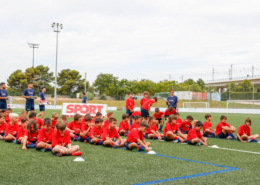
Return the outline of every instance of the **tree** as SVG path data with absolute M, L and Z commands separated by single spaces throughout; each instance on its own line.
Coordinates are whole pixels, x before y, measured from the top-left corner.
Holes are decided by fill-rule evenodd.
M 192 79 L 190 78 L 186 80 L 182 83 L 185 85 L 190 85 L 195 84 L 195 81 Z
M 156 92 L 170 92 L 171 89 L 174 88 L 172 89 L 177 90 L 177 81 L 173 81 L 163 80 L 165 81 L 161 81 L 156 84 Z
M 65 69 L 58 73 L 57 81 L 57 85 L 61 88 L 58 88 L 58 92 L 67 95 L 71 94 L 74 92 L 80 91 L 84 90 L 84 80 L 81 79 L 82 76 L 80 75 L 78 71 L 75 70 Z
M 11 92 L 11 88 L 12 89 L 17 92 L 19 93 L 23 93 L 24 90 L 27 86 L 27 79 L 24 73 L 20 70 L 17 70 L 15 71 L 11 74 L 7 80 L 8 89 L 9 91 L 7 92 Z
M 225 86 L 227 90 L 228 93 L 230 91 L 228 90 L 232 91 L 235 91 L 235 84 L 236 83 L 232 82 L 225 85 Z M 230 88 L 230 89 L 229 89 L 229 88 Z
M 199 79 L 198 79 L 196 83 L 199 85 L 202 90 L 205 88 L 205 83 L 204 82 L 201 78 Z
M 113 74 L 106 74 L 100 73 L 97 77 L 94 83 L 93 84 L 94 87 L 96 92 L 99 92 L 100 95 L 105 94 L 112 96 L 117 94 L 117 89 L 118 77 L 114 77 Z

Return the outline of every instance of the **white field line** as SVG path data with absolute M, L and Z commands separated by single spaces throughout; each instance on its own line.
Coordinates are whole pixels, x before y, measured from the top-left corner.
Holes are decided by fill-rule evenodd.
M 242 150 L 231 149 L 227 148 L 215 148 L 211 146 L 208 146 L 208 147 L 216 149 L 221 149 L 226 150 L 235 151 L 247 153 L 258 154 L 260 154 L 259 152 L 255 152 Z

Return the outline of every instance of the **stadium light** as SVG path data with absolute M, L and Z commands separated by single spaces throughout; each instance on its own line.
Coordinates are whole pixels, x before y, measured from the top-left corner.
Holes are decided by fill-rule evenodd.
M 52 30 L 57 33 L 56 46 L 56 60 L 55 75 L 55 85 L 54 100 L 54 105 L 56 106 L 57 89 L 57 65 L 58 49 L 58 34 L 61 30 L 62 28 L 63 30 L 63 24 L 55 23 L 55 22 L 50 26 L 54 29 Z
M 28 44 L 30 48 L 33 48 L 33 54 L 32 67 L 34 67 L 34 48 L 39 48 L 39 44 L 29 43 Z

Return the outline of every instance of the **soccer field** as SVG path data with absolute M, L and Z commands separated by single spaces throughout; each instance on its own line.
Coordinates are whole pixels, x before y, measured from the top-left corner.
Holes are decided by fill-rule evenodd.
M 225 149 L 217 149 L 208 147 L 198 146 L 153 140 L 149 140 L 153 149 L 158 155 L 149 155 L 144 152 L 133 152 L 123 149 L 115 149 L 92 145 L 79 142 L 72 142 L 72 144 L 79 144 L 84 162 L 74 162 L 75 157 L 57 157 L 49 152 L 40 152 L 33 149 L 29 149 L 23 152 L 21 145 L 0 141 L 0 155 L 1 159 L 0 178 L 0 184 L 83 184 L 176 184 L 257 184 L 260 179 L 259 173 L 260 155 L 260 144 L 256 143 L 243 143 L 233 140 L 226 140 L 211 138 L 208 139 L 209 146 L 216 145 L 221 148 Z M 259 115 L 232 114 L 226 114 L 228 123 L 238 128 L 244 121 L 246 117 L 252 118 L 251 134 L 260 133 L 260 119 Z M 190 113 L 195 119 L 205 122 L 204 113 Z M 219 121 L 221 114 L 212 114 L 213 129 Z M 120 122 L 123 111 L 114 111 L 114 117 Z M 55 110 L 47 110 L 45 117 L 51 117 L 51 113 Z M 183 120 L 189 113 L 180 113 Z M 247 151 L 247 152 L 228 150 L 227 149 L 233 149 Z M 20 110 L 14 110 L 12 111 L 20 114 Z

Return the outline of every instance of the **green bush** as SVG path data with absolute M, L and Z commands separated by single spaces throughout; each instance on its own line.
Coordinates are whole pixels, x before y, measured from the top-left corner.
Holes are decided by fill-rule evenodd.
M 102 100 L 106 100 L 106 96 L 104 95 L 103 95 L 98 99 Z
M 94 98 L 94 94 L 90 93 L 87 93 L 86 96 L 88 100 L 93 100 Z

